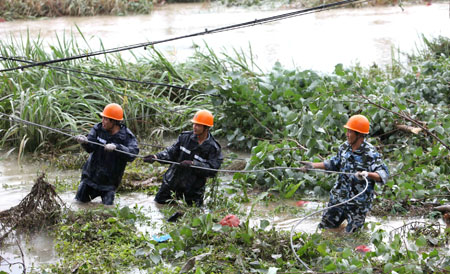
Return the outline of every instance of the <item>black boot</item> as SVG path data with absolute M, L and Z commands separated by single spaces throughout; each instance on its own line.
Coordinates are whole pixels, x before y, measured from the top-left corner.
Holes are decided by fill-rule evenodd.
M 185 214 L 182 212 L 176 212 L 166 220 L 169 222 L 176 222 L 178 219 L 179 218 L 183 216 Z

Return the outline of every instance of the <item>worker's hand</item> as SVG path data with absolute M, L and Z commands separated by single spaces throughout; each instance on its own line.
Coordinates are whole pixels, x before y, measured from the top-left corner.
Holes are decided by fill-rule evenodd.
M 77 135 L 75 138 L 75 139 L 79 144 L 83 144 L 87 143 L 88 140 L 86 136 L 82 135 Z
M 311 169 L 313 169 L 313 167 L 312 163 L 308 162 L 303 162 L 301 163 L 305 165 L 299 169 L 302 172 L 307 172 Z
M 143 160 L 144 162 L 148 163 L 152 163 L 158 158 L 154 155 L 147 155 L 149 156 L 145 156 Z
M 355 177 L 359 180 L 365 180 L 363 179 L 368 177 L 368 172 L 366 171 L 360 171 L 355 173 Z
M 106 150 L 104 151 L 110 152 L 114 151 L 116 149 L 116 145 L 111 143 L 110 144 L 106 144 L 104 148 Z
M 189 160 L 185 160 L 181 162 L 180 161 L 180 165 L 184 167 L 188 167 L 192 165 L 193 165 L 193 161 Z

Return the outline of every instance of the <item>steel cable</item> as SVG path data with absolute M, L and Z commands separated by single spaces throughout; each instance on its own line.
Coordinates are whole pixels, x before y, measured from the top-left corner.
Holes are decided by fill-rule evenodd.
M 221 172 L 228 173 L 248 173 L 265 172 L 275 170 L 291 169 L 292 170 L 302 170 L 302 168 L 296 167 L 272 167 L 263 169 L 243 170 L 216 169 L 191 165 L 192 168 L 201 169 L 211 171 Z M 34 126 L 41 127 L 48 130 L 59 133 L 72 138 L 75 140 L 76 136 L 48 126 L 42 125 L 29 121 L 25 120 L 0 112 L 0 114 L 10 118 L 11 119 L 21 123 Z M 352 173 L 331 171 L 319 169 L 308 169 L 308 170 L 328 173 L 345 174 L 354 174 Z M 145 156 L 140 155 L 116 149 L 114 151 L 128 155 L 139 158 L 145 158 Z M 154 160 L 161 163 L 165 163 L 179 165 L 181 163 L 172 161 L 159 159 Z M 105 145 L 101 143 L 90 141 L 88 140 L 87 142 L 92 144 L 97 145 L 104 147 Z
M 292 226 L 290 233 L 290 245 L 293 252 L 296 258 L 308 271 L 312 271 L 306 263 L 302 260 L 300 258 L 296 252 L 293 242 L 293 233 L 296 227 L 303 221 L 311 216 L 329 209 L 340 206 L 349 202 L 355 199 L 366 191 L 368 187 L 368 181 L 366 177 L 364 177 L 366 184 L 365 189 L 350 199 L 332 206 L 326 207 L 325 208 L 311 213 L 307 215 L 300 219 L 297 223 Z M 220 172 L 229 173 L 248 173 L 265 172 L 273 170 L 281 170 L 285 169 L 298 170 L 303 170 L 302 168 L 292 167 L 285 167 L 281 166 L 262 169 L 246 170 L 239 170 L 217 169 L 203 167 L 192 165 L 190 167 L 204 170 Z M 21 119 L 4 113 L 0 113 L 0 115 L 4 115 L 12 119 L 22 123 L 40 127 L 65 135 L 73 138 L 77 137 L 62 131 L 49 127 L 32 122 Z M 326 173 L 339 174 L 354 175 L 354 173 L 333 171 L 321 169 L 308 169 L 308 171 L 322 172 Z M 139 155 L 116 149 L 115 151 L 135 157 L 145 158 L 145 156 Z M 171 164 L 180 165 L 180 163 L 166 160 L 159 159 L 155 159 L 154 161 Z M 94 142 L 87 140 L 86 142 L 104 147 L 105 145 L 100 143 Z
M 60 67 L 48 65 L 42 65 L 49 68 L 61 71 L 70 72 L 103 78 L 113 80 L 117 80 L 121 81 L 148 85 L 155 86 L 159 86 L 178 89 L 195 92 L 203 95 L 203 92 L 198 90 L 180 86 L 163 83 L 159 83 L 148 81 L 142 81 L 121 77 L 109 76 L 111 75 L 82 71 L 77 69 Z M 0 59 L 13 61 L 26 63 L 31 64 L 38 64 L 38 62 L 34 61 L 20 59 L 16 57 L 10 57 L 0 56 Z
M 132 45 L 119 47 L 106 50 L 97 51 L 79 55 L 56 59 L 10 68 L 0 70 L 0 72 L 4 72 L 28 68 L 38 66 L 42 66 L 62 62 L 85 58 L 99 55 L 112 53 L 144 47 L 144 49 L 148 46 L 152 46 L 158 44 L 187 38 L 216 33 L 248 27 L 277 21 L 310 13 L 323 11 L 358 2 L 361 3 L 367 2 L 370 0 L 345 0 L 339 2 L 326 4 L 302 10 L 286 13 L 283 14 L 245 22 L 217 28 L 211 30 L 205 29 L 205 31 L 195 33 L 151 42 L 140 43 Z

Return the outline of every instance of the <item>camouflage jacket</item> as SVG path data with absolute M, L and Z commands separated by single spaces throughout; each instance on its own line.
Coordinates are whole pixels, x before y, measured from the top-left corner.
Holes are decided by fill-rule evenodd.
M 353 152 L 351 145 L 347 142 L 344 143 L 339 147 L 337 155 L 328 160 L 324 161 L 325 169 L 328 170 L 352 173 L 359 171 L 377 172 L 381 178 L 381 184 L 385 184 L 387 182 L 389 175 L 388 167 L 383 163 L 381 155 L 377 151 L 374 146 L 369 143 L 364 141 L 358 149 Z M 342 202 L 349 199 L 363 191 L 365 187 L 365 180 L 359 180 L 352 174 L 340 174 L 330 193 L 331 199 L 337 202 Z M 351 204 L 365 204 L 370 207 L 373 198 L 373 194 L 375 183 L 373 179 L 368 179 L 369 185 L 366 192 L 350 203 Z

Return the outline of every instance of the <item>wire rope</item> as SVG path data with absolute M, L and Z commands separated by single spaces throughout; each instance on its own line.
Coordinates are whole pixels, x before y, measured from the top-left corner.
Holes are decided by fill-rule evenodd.
M 156 41 L 148 42 L 114 48 L 106 50 L 96 51 L 84 54 L 34 63 L 26 65 L 3 69 L 0 72 L 4 72 L 28 68 L 38 66 L 42 66 L 62 62 L 85 58 L 99 55 L 112 53 L 144 47 L 144 48 L 158 44 L 187 38 L 216 33 L 248 27 L 282 20 L 285 19 L 306 14 L 323 11 L 358 2 L 362 3 L 370 1 L 368 0 L 344 0 L 336 3 L 324 4 L 310 8 L 268 17 L 222 27 L 209 30 L 205 29 L 204 31 L 170 38 Z
M 168 84 L 164 83 L 160 83 L 148 81 L 141 81 L 122 77 L 112 76 L 105 74 L 97 73 L 82 71 L 77 69 L 60 67 L 48 65 L 42 65 L 49 68 L 61 71 L 70 72 L 98 77 L 100 78 L 104 78 L 112 80 L 117 80 L 127 82 L 142 84 L 154 86 L 159 86 L 184 90 L 198 93 L 203 94 L 203 92 L 198 90 L 185 87 L 181 86 Z M 10 57 L 0 56 L 0 59 L 21 62 L 31 64 L 38 64 L 38 62 L 27 60 L 20 59 L 16 57 Z
M 300 219 L 297 223 L 292 226 L 290 233 L 290 245 L 293 252 L 296 258 L 308 271 L 312 271 L 309 267 L 298 255 L 295 250 L 295 247 L 293 243 L 293 233 L 296 227 L 303 221 L 311 216 L 329 209 L 340 206 L 349 202 L 355 199 L 366 191 L 368 187 L 368 181 L 366 177 L 364 177 L 366 184 L 364 190 L 359 193 L 350 199 L 346 201 L 325 208 L 311 213 L 307 215 Z M 303 171 L 303 168 L 293 167 L 287 167 L 283 166 L 273 167 L 263 169 L 243 170 L 216 169 L 192 165 L 189 167 L 205 170 L 218 172 L 231 173 L 248 173 L 265 172 L 273 170 L 282 170 L 286 169 Z M 12 119 L 25 124 L 41 127 L 64 135 L 75 139 L 75 136 L 57 129 L 42 125 L 32 122 L 28 121 L 0 112 L 0 115 L 4 115 Z M 308 169 L 308 171 L 322 172 L 326 173 L 339 174 L 354 175 L 354 173 L 346 172 L 333 171 L 321 169 Z M 143 156 L 139 155 L 116 149 L 115 151 L 135 157 L 145 158 Z M 160 159 L 153 160 L 162 163 L 167 163 L 177 165 L 181 163 L 172 161 Z M 87 140 L 86 142 L 89 143 L 105 147 L 105 144 L 103 144 Z
M 296 167 L 291 167 L 285 166 L 265 168 L 266 169 L 241 170 L 221 169 L 217 169 L 191 165 L 192 168 L 201 169 L 211 171 L 221 172 L 228 173 L 248 173 L 265 172 L 275 170 L 282 170 L 286 169 L 297 170 L 302 170 L 302 168 Z M 73 135 L 58 129 L 57 129 L 22 119 L 0 112 L 0 114 L 10 118 L 11 119 L 24 124 L 40 127 L 48 130 L 56 132 L 74 139 L 77 137 Z M 131 156 L 139 158 L 145 158 L 145 156 L 140 155 L 116 149 L 115 151 Z M 318 171 L 327 173 L 348 174 L 354 174 L 352 173 L 340 172 L 324 170 L 320 169 L 307 169 L 313 171 Z M 172 161 L 160 159 L 155 159 L 155 161 L 162 163 L 174 164 L 175 165 L 180 165 L 180 163 Z M 87 140 L 87 142 L 92 144 L 97 145 L 104 147 L 106 145 L 100 143 Z

